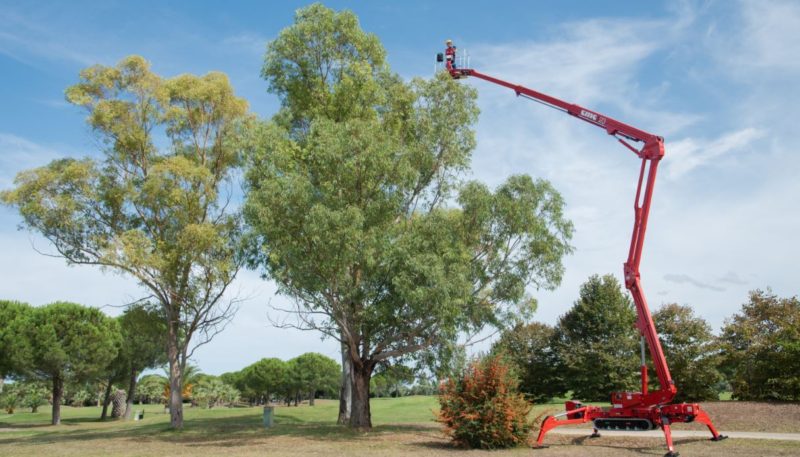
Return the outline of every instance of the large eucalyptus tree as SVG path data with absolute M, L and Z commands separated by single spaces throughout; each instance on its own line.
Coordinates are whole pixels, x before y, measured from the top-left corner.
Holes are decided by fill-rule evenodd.
M 363 31 L 352 12 L 335 12 L 317 3 L 297 11 L 294 24 L 285 29 L 268 47 L 262 74 L 283 103 L 280 112 L 259 131 L 259 142 L 248 161 L 245 215 L 258 240 L 250 252 L 251 261 L 278 283 L 280 292 L 294 300 L 295 326 L 317 330 L 343 344 L 345 370 L 350 370 L 343 400 L 352 399 L 351 427 L 370 428 L 369 382 L 376 365 L 391 359 L 414 357 L 434 345 L 455 341 L 462 332 L 475 333 L 488 324 L 502 326 L 513 316 L 532 312 L 535 302 L 526 295 L 526 285 L 548 288 L 560 283 L 563 257 L 570 250 L 571 224 L 562 216 L 563 199 L 547 182 L 515 175 L 493 192 L 480 182 L 461 182 L 476 143 L 472 125 L 477 120 L 476 93 L 466 85 L 455 84 L 447 75 L 407 82 L 389 70 L 384 49 L 376 36 Z
M 198 346 L 207 342 L 225 326 L 235 307 L 224 295 L 240 268 L 239 247 L 241 229 L 239 212 L 230 205 L 234 171 L 239 164 L 242 133 L 241 125 L 248 121 L 247 103 L 235 95 L 226 75 L 214 71 L 203 76 L 185 74 L 166 79 L 152 72 L 147 60 L 132 55 L 113 67 L 98 65 L 82 70 L 79 83 L 66 89 L 67 100 L 88 110 L 88 123 L 100 141 L 101 158 L 61 159 L 17 175 L 15 188 L 0 195 L 4 203 L 18 207 L 24 226 L 43 235 L 68 263 L 98 266 L 134 277 L 162 307 L 167 329 L 167 349 L 172 390 L 170 405 L 172 427 L 182 427 L 181 378 L 186 362 Z

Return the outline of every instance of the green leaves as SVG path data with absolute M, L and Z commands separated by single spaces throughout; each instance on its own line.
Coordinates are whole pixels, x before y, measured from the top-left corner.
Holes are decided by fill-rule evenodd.
M 781 298 L 770 291 L 755 290 L 750 293 L 750 300 L 742 306 L 742 311 L 728 320 L 722 330 L 721 340 L 723 352 L 723 369 L 728 373 L 733 389 L 733 397 L 744 400 L 787 400 L 792 401 L 800 399 L 800 302 L 797 297 Z
M 492 347 L 491 353 L 503 357 L 512 363 L 515 372 L 520 380 L 520 390 L 528 398 L 536 403 L 545 403 L 571 389 L 561 377 L 563 368 L 560 363 L 559 356 L 554 347 L 555 328 L 535 321 L 529 324 L 519 324 L 512 328 L 504 331 Z
M 246 131 L 255 123 L 243 99 L 236 97 L 227 77 L 218 71 L 199 76 L 186 74 L 166 79 L 152 72 L 146 59 L 131 55 L 112 67 L 97 65 L 80 72 L 80 81 L 66 90 L 66 99 L 88 111 L 87 121 L 103 145 L 102 161 L 65 159 L 18 174 L 14 189 L 0 194 L 3 203 L 19 208 L 25 227 L 39 232 L 54 244 L 56 251 L 70 263 L 98 265 L 131 275 L 162 303 L 164 320 L 170 324 L 172 365 L 184 367 L 192 337 L 199 330 L 206 342 L 221 329 L 235 308 L 217 306 L 243 262 L 239 252 L 242 235 L 240 213 L 229 207 L 235 170 L 252 136 Z
M 511 322 L 523 320 L 535 311 L 535 301 L 526 296 L 526 287 L 532 285 L 538 288 L 552 289 L 560 283 L 563 272 L 561 259 L 572 251 L 569 241 L 573 231 L 572 224 L 563 217 L 563 199 L 547 181 L 533 179 L 526 175 L 516 175 L 511 177 L 493 193 L 479 182 L 468 182 L 461 188 L 458 200 L 463 209 L 464 235 L 475 255 L 472 272 L 476 282 L 476 293 L 490 294 L 495 302 L 508 305 L 519 304 L 504 320 Z
M 166 362 L 166 323 L 159 308 L 151 304 L 135 304 L 127 309 L 118 319 L 123 343 L 120 350 L 120 360 L 127 368 L 126 375 L 130 376 L 131 371 L 138 373 L 147 368 L 152 368 L 162 365 Z
M 33 310 L 29 305 L 14 301 L 0 300 L 0 377 L 23 374 L 27 371 L 26 363 L 30 362 L 31 352 L 30 341 L 19 333 L 24 327 L 25 323 L 29 322 L 30 314 Z
M 718 369 L 720 362 L 719 346 L 709 324 L 700 317 L 695 316 L 691 307 L 674 304 L 664 304 L 652 316 L 659 334 L 663 350 L 678 391 L 676 401 L 691 401 L 718 400 L 719 386 L 722 376 Z
M 115 356 L 120 336 L 118 324 L 98 310 L 81 306 L 73 303 L 59 302 L 39 308 L 35 308 L 30 320 L 23 333 L 32 343 L 32 361 L 31 366 L 34 372 L 46 379 L 58 376 L 64 379 L 75 379 L 82 380 L 102 373 L 110 360 Z
M 289 362 L 291 369 L 288 375 L 294 378 L 294 382 L 299 389 L 303 392 L 312 395 L 317 391 L 324 391 L 328 393 L 336 392 L 341 378 L 341 369 L 338 363 L 330 358 L 318 353 L 305 353 L 293 359 Z
M 281 98 L 293 121 L 299 123 L 308 118 L 321 116 L 341 120 L 369 115 L 369 107 L 378 102 L 381 94 L 373 78 L 375 73 L 382 71 L 386 52 L 376 36 L 362 31 L 355 15 L 350 11 L 336 12 L 316 3 L 297 11 L 294 25 L 281 31 L 279 37 L 268 45 L 262 76 L 268 81 L 270 90 Z
M 581 286 L 579 298 L 568 312 L 560 318 L 556 330 L 554 345 L 559 357 L 567 385 L 564 390 L 572 389 L 575 397 L 587 401 L 605 401 L 611 392 L 635 388 L 637 368 L 639 366 L 637 337 L 634 325 L 636 315 L 632 302 L 622 289 L 618 281 L 611 275 L 600 276 L 594 275 Z
M 262 74 L 284 105 L 271 122 L 259 127 L 257 143 L 247 160 L 247 196 L 244 213 L 256 240 L 249 252 L 250 265 L 263 267 L 265 274 L 278 282 L 281 292 L 296 300 L 303 325 L 340 340 L 349 347 L 356 366 L 370 367 L 389 358 L 420 355 L 423 348 L 443 347 L 456 340 L 460 332 L 476 332 L 487 324 L 503 326 L 532 314 L 536 301 L 526 295 L 527 286 L 550 288 L 559 283 L 563 270 L 560 259 L 570 251 L 571 224 L 563 217 L 563 200 L 547 182 L 515 176 L 494 192 L 478 182 L 462 183 L 476 143 L 473 127 L 478 115 L 475 90 L 442 73 L 431 79 L 406 82 L 389 70 L 380 44 L 374 36 L 361 30 L 351 12 L 335 12 L 317 4 L 299 10 L 294 23 L 268 46 Z

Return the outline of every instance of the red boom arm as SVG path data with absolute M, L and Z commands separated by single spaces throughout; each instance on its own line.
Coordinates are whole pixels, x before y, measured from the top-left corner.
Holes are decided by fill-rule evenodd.
M 664 155 L 664 139 L 599 113 L 534 90 L 498 79 L 471 69 L 457 69 L 453 62 L 448 62 L 445 67 L 452 77 L 456 79 L 473 76 L 510 89 L 517 94 L 562 111 L 592 125 L 602 128 L 641 159 L 641 164 L 634 205 L 634 222 L 628 256 L 624 266 L 625 285 L 632 295 L 637 310 L 637 327 L 642 337 L 641 392 L 612 392 L 611 397 L 612 407 L 584 406 L 578 401 L 567 401 L 565 413 L 547 417 L 542 423 L 537 441 L 541 446 L 547 431 L 559 426 L 592 422 L 594 426 L 593 438 L 599 436 L 598 429 L 611 430 L 648 430 L 659 426 L 663 430 L 668 450 L 667 457 L 675 457 L 671 434 L 671 424 L 677 422 L 696 422 L 706 424 L 715 442 L 727 437 L 718 433 L 709 416 L 695 403 L 668 404 L 677 393 L 642 288 L 639 269 L 658 164 Z M 646 340 L 660 385 L 660 390 L 649 392 L 644 347 Z M 638 148 L 629 142 L 637 143 Z
M 608 134 L 616 137 L 618 141 L 642 159 L 634 207 L 634 222 L 628 258 L 624 265 L 625 284 L 632 294 L 637 310 L 637 326 L 642 336 L 646 339 L 661 388 L 658 392 L 648 393 L 646 367 L 642 367 L 642 394 L 651 398 L 641 399 L 648 404 L 667 404 L 677 393 L 641 286 L 639 268 L 658 163 L 664 154 L 664 141 L 662 137 L 641 130 L 602 114 L 531 89 L 504 81 L 471 69 L 450 69 L 451 74 L 455 77 L 473 76 L 513 90 L 519 96 L 523 96 L 557 109 L 595 126 L 605 129 Z M 637 149 L 625 140 L 642 143 L 641 147 Z

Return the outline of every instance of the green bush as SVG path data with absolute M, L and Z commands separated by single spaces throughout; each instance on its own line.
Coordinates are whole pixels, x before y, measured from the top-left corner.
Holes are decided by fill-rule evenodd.
M 21 392 L 18 384 L 14 383 L 14 384 L 5 384 L 3 390 L 0 394 L 0 407 L 8 414 L 14 414 L 15 410 L 20 404 L 22 399 L 21 396 Z
M 445 431 L 457 445 L 472 448 L 491 449 L 512 447 L 528 442 L 531 430 L 531 423 L 527 420 L 531 406 L 518 391 L 518 382 L 512 375 L 507 364 L 500 357 L 494 356 L 481 361 L 475 361 L 467 367 L 460 379 L 448 379 L 440 388 L 439 402 L 441 407 L 437 420 L 445 425 Z

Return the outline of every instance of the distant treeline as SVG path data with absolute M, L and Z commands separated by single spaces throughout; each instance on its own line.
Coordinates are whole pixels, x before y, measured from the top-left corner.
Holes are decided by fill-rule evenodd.
M 727 319 L 720 333 L 715 335 L 707 321 L 695 315 L 690 305 L 664 304 L 652 313 L 671 373 L 678 390 L 677 401 L 716 400 L 722 391 L 731 391 L 734 399 L 793 401 L 800 400 L 800 302 L 797 297 L 781 298 L 770 291 L 754 290 L 739 312 Z M 612 391 L 639 391 L 640 354 L 639 335 L 634 325 L 636 316 L 633 304 L 614 276 L 592 276 L 581 288 L 579 298 L 568 312 L 561 316 L 554 327 L 539 322 L 520 324 L 505 332 L 492 348 L 492 352 L 505 354 L 516 368 L 522 390 L 535 402 L 568 395 L 587 401 L 607 401 Z M 651 390 L 659 386 L 648 352 L 647 360 L 650 370 Z

